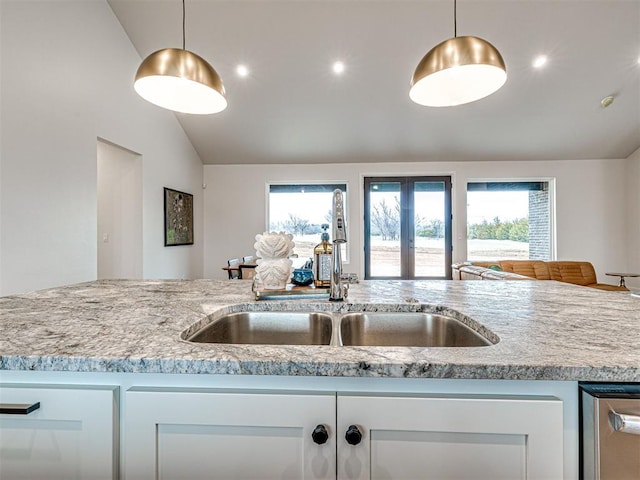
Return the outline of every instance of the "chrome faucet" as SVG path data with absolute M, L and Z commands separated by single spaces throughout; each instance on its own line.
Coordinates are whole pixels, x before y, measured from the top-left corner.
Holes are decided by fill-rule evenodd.
M 343 285 L 342 276 L 341 245 L 347 243 L 346 229 L 346 225 L 344 213 L 343 192 L 339 189 L 335 189 L 333 193 L 333 206 L 332 210 L 333 230 L 332 269 L 330 281 L 330 301 L 343 301 L 347 295 L 348 285 Z

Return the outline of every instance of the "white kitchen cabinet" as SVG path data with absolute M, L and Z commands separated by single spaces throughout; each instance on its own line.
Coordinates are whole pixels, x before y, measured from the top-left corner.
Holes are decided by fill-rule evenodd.
M 563 404 L 558 398 L 539 396 L 425 395 L 395 395 L 331 393 L 286 393 L 233 392 L 173 389 L 134 388 L 126 392 L 125 461 L 126 479 L 236 478 L 241 479 L 289 478 L 302 479 L 413 479 L 424 478 L 447 479 L 557 479 L 563 477 Z M 329 440 L 321 446 L 312 441 L 312 431 L 318 425 L 324 425 L 329 433 Z M 345 438 L 347 430 L 353 425 L 362 436 L 356 445 L 350 445 Z
M 559 479 L 563 477 L 563 403 L 555 398 L 536 397 L 442 396 L 427 397 L 339 395 L 337 400 L 338 452 L 338 478 L 351 480 L 376 479 L 472 479 L 476 480 Z M 357 445 L 349 445 L 344 434 L 350 426 L 358 429 L 363 438 Z
M 126 419 L 124 436 L 125 448 L 125 476 L 127 480 L 148 479 L 187 479 L 192 480 L 217 478 L 222 479 L 335 479 L 335 432 L 336 406 L 335 393 L 283 393 L 221 392 L 202 389 L 195 390 L 131 388 L 125 394 Z M 318 445 L 312 438 L 312 433 L 318 425 L 323 425 L 328 433 L 328 442 Z
M 80 480 L 99 479 L 115 479 L 118 475 L 118 408 L 118 387 L 67 386 L 47 385 L 26 385 L 0 384 L 0 403 L 12 410 L 19 404 L 31 405 L 39 401 L 40 407 L 27 414 L 0 414 L 0 479 L 5 480 L 23 479 L 27 480 L 48 479 Z

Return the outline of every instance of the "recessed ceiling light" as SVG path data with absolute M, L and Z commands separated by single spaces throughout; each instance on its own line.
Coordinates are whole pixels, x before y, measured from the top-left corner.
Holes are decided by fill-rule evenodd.
M 334 74 L 339 75 L 345 72 L 345 66 L 343 62 L 341 61 L 337 61 L 333 63 L 332 68 Z
M 532 64 L 534 68 L 540 68 L 544 66 L 547 62 L 548 59 L 546 55 L 538 55 L 534 60 Z
M 238 76 L 243 77 L 247 77 L 249 73 L 249 72 L 248 68 L 244 65 L 238 65 L 236 68 L 236 72 Z

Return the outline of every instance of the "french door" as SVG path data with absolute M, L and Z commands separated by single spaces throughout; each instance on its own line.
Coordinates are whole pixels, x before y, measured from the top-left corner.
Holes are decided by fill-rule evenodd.
M 451 177 L 364 177 L 365 236 L 364 240 L 365 256 L 365 279 L 451 279 L 452 238 L 451 191 Z

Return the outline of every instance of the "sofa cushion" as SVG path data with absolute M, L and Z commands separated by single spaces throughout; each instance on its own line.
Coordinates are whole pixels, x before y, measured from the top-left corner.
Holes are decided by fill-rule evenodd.
M 461 280 L 480 280 L 483 272 L 487 269 L 484 267 L 473 265 L 463 265 L 458 268 L 459 274 Z
M 481 275 L 482 280 L 533 280 L 532 278 L 515 273 L 511 272 L 499 271 L 495 271 L 490 269 L 486 269 Z
M 598 283 L 597 282 L 595 270 L 590 262 L 574 261 L 549 261 L 547 264 L 552 280 L 555 280 L 585 286 Z
M 549 280 L 550 278 L 549 272 L 545 262 L 537 260 L 506 260 L 498 262 L 504 271 L 514 273 L 541 280 Z
M 526 276 L 520 275 L 512 272 L 498 271 L 483 266 L 463 264 L 465 265 L 458 265 L 454 266 L 454 270 L 457 270 L 459 274 L 459 279 L 464 280 L 531 280 L 531 278 Z

